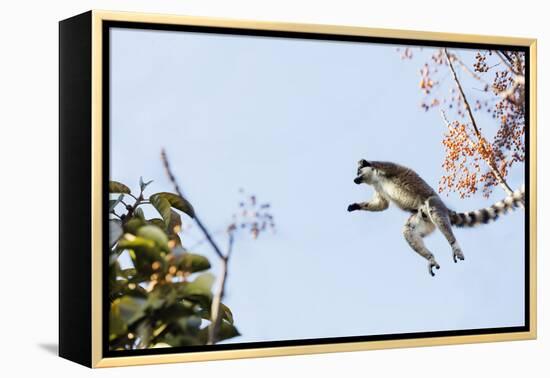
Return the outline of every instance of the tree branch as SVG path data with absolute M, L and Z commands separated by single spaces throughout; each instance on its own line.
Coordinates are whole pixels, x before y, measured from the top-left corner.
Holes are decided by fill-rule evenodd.
M 516 72 L 513 66 L 514 63 L 512 59 L 504 52 L 496 50 L 495 52 L 496 54 L 500 59 L 507 67 L 511 72 L 516 73 Z
M 522 77 L 524 76 L 522 72 L 521 61 L 518 53 L 515 53 L 516 59 L 516 63 L 510 56 L 506 51 L 496 51 L 496 53 L 502 61 L 506 64 L 510 71 L 516 75 L 516 76 L 520 76 Z
M 227 253 L 224 255 L 218 245 L 213 239 L 211 234 L 195 212 L 194 220 L 215 252 L 221 262 L 221 277 L 218 288 L 212 300 L 211 307 L 211 323 L 208 330 L 208 337 L 207 344 L 212 345 L 217 342 L 217 335 L 222 318 L 220 310 L 222 300 L 224 295 L 228 272 L 228 264 L 232 250 L 234 241 L 233 232 L 229 232 L 229 241 Z M 161 150 L 161 158 L 168 177 L 174 187 L 175 192 L 181 197 L 185 198 L 181 189 L 171 169 L 165 149 Z
M 196 213 L 195 212 L 194 220 L 205 237 L 220 259 L 224 259 L 225 258 L 221 250 L 217 244 L 213 239 L 210 233 L 204 225 Z M 165 169 L 169 179 L 173 185 L 176 193 L 181 197 L 185 198 L 181 189 L 171 169 L 165 150 L 163 149 L 161 152 L 161 158 Z
M 504 51 L 495 51 L 496 54 L 504 64 L 505 64 L 509 71 L 513 73 L 514 77 L 513 83 L 511 87 L 504 91 L 499 92 L 498 95 L 517 106 L 524 107 L 524 96 L 520 96 L 519 101 L 513 96 L 518 88 L 521 90 L 524 86 L 525 82 L 525 77 L 523 73 L 519 72 L 514 66 L 514 62 L 510 56 Z
M 478 127 L 469 103 L 465 95 L 464 91 L 454 68 L 450 57 L 448 52 L 446 48 L 443 50 L 446 57 L 452 77 L 462 98 L 464 102 L 465 108 L 473 128 L 478 141 L 482 141 L 483 137 Z M 512 195 L 513 191 L 504 178 L 500 173 L 497 168 L 493 160 L 488 160 L 484 159 L 488 166 L 491 171 L 501 186 L 508 195 Z
M 449 56 L 451 57 L 450 58 L 458 63 L 463 70 L 465 72 L 473 78 L 487 85 L 489 84 L 480 76 L 473 71 L 459 58 L 457 54 L 453 54 Z
M 133 198 L 135 198 L 135 201 L 133 205 L 125 205 L 127 212 L 124 217 L 123 222 L 127 222 L 133 215 L 135 211 L 142 202 L 144 201 L 143 190 L 141 190 L 139 195 L 140 196 L 136 197 L 132 195 Z
M 222 319 L 222 314 L 220 310 L 222 298 L 223 298 L 225 290 L 225 283 L 227 279 L 228 271 L 228 263 L 233 248 L 234 240 L 233 230 L 228 233 L 229 239 L 227 253 L 222 260 L 221 273 L 221 278 L 220 283 L 212 301 L 211 312 L 211 323 L 208 332 L 208 338 L 207 345 L 214 345 L 217 341 L 217 336 Z

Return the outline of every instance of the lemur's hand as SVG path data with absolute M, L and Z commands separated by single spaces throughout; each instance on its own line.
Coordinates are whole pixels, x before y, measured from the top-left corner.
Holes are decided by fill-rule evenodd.
M 360 208 L 359 204 L 355 203 L 351 204 L 350 204 L 347 209 L 349 213 L 350 212 L 355 211 L 355 210 L 359 210 Z

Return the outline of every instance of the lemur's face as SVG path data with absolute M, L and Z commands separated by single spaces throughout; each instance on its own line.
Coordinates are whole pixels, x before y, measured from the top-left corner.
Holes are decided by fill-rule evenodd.
M 357 176 L 354 180 L 354 183 L 359 184 L 364 183 L 368 184 L 372 184 L 374 177 L 374 170 L 368 161 L 361 159 L 358 163 Z

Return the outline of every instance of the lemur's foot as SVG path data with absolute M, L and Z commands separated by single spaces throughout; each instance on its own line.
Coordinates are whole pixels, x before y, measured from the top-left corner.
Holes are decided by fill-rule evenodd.
M 434 268 L 438 270 L 440 269 L 440 266 L 436 261 L 434 257 L 433 257 L 429 259 L 428 270 L 429 268 L 429 273 L 431 276 L 435 276 L 433 269 Z
M 459 247 L 453 247 L 453 259 L 456 264 L 459 261 L 457 260 L 462 260 L 462 262 L 465 258 L 465 257 L 462 251 Z
M 351 211 L 359 210 L 360 208 L 359 204 L 355 203 L 351 204 L 350 204 L 347 209 L 348 212 L 353 212 Z

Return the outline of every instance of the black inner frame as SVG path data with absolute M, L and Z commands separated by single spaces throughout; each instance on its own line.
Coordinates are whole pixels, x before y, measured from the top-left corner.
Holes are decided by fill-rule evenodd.
M 102 63 L 103 68 L 102 87 L 103 124 L 102 135 L 103 153 L 102 167 L 103 171 L 103 214 L 108 214 L 108 183 L 110 176 L 110 123 L 110 28 L 117 28 L 166 31 L 192 32 L 259 37 L 270 37 L 283 38 L 400 45 L 442 47 L 520 51 L 525 53 L 525 106 L 527 110 L 525 116 L 526 129 L 525 133 L 526 155 L 524 175 L 526 192 L 525 199 L 525 249 L 524 318 L 525 322 L 524 326 L 406 333 L 322 338 L 239 343 L 193 346 L 137 350 L 109 351 L 109 311 L 110 307 L 108 275 L 103 273 L 102 291 L 103 314 L 102 345 L 103 357 L 114 357 L 198 352 L 243 349 L 296 346 L 343 343 L 441 337 L 472 335 L 480 335 L 519 332 L 528 332 L 530 328 L 530 197 L 530 67 L 531 64 L 529 47 L 509 45 L 453 42 L 445 42 L 392 38 L 281 31 L 257 30 L 221 27 L 178 25 L 117 21 L 102 21 L 103 50 Z M 103 221 L 103 239 L 102 243 L 104 250 L 108 250 L 108 224 L 106 217 Z M 108 272 L 108 258 L 103 257 L 103 272 Z

